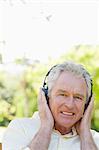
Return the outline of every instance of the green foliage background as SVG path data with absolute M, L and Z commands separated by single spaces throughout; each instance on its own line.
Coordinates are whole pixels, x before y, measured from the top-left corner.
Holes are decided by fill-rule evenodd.
M 50 59 L 48 63 L 47 64 L 39 63 L 38 61 L 31 64 L 28 63 L 28 59 L 24 58 L 20 59 L 16 59 L 15 62 L 18 65 L 24 66 L 26 67 L 22 73 L 18 74 L 14 74 L 14 75 L 6 71 L 0 71 L 0 126 L 7 126 L 11 120 L 17 117 L 30 117 L 32 116 L 34 112 L 38 110 L 37 103 L 37 98 L 39 90 L 39 89 L 42 85 L 45 75 L 50 68 L 54 65 L 58 63 L 63 62 L 69 60 L 77 62 L 83 64 L 88 71 L 89 71 L 93 78 L 93 89 L 94 93 L 95 101 L 94 111 L 92 121 L 92 128 L 98 131 L 99 131 L 99 45 L 95 46 L 87 45 L 78 45 L 74 47 L 69 51 L 69 52 L 61 56 L 60 57 L 59 59 L 55 60 Z

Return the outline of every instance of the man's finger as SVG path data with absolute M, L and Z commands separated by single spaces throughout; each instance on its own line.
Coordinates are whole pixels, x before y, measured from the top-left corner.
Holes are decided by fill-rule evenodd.
M 42 111 L 43 107 L 45 107 L 46 103 L 46 100 L 44 92 L 43 93 L 42 88 L 40 88 L 38 99 L 38 107 L 40 111 L 41 109 Z
M 94 95 L 93 97 L 92 95 L 91 100 L 88 107 L 88 111 L 91 111 L 93 109 L 94 103 Z
M 91 117 L 93 109 L 94 103 L 94 96 L 92 96 L 91 100 L 85 112 L 87 118 L 88 117 L 89 119 L 89 113 Z
M 39 89 L 38 102 L 38 108 L 41 104 L 41 101 L 42 97 L 41 92 L 41 88 Z

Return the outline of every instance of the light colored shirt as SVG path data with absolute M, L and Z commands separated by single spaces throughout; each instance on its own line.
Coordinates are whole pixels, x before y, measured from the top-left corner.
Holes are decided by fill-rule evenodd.
M 31 141 L 35 135 L 38 131 L 40 127 L 40 119 L 38 113 L 35 113 L 32 118 L 28 118 L 18 119 L 13 120 L 9 125 L 5 133 L 3 138 L 3 142 L 2 147 L 3 145 L 3 150 L 24 150 L 28 149 L 28 146 Z M 77 136 L 76 130 L 73 128 L 72 132 L 68 134 L 65 135 L 61 135 L 61 133 L 58 133 L 60 132 L 53 129 L 51 137 L 51 139 L 48 150 L 80 150 L 80 139 L 78 134 Z M 99 148 L 99 133 L 93 130 L 91 130 L 92 135 L 95 142 L 98 148 Z

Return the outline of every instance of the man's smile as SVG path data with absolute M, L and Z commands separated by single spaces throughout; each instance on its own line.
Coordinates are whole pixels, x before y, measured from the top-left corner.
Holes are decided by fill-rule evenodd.
M 72 112 L 61 111 L 61 114 L 65 116 L 73 116 L 75 114 Z

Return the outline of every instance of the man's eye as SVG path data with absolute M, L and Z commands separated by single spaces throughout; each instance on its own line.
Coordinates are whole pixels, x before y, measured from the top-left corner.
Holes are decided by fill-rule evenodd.
M 73 97 L 78 100 L 82 100 L 82 98 L 78 96 Z
M 65 96 L 65 94 L 60 94 L 61 96 Z
M 63 93 L 61 93 L 60 96 L 65 96 L 66 98 L 67 95 Z

